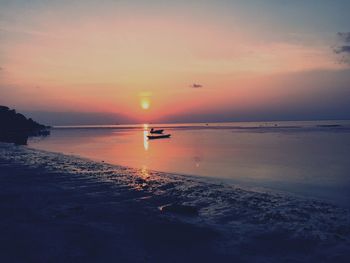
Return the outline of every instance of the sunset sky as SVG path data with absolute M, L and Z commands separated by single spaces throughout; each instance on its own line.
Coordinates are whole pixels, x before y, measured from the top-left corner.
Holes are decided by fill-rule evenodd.
M 130 122 L 213 121 L 324 119 L 350 119 L 350 15 L 350 0 L 307 0 L 303 1 L 271 0 L 161 1 L 123 1 L 7 0 L 0 0 L 0 104 L 15 108 L 52 124 Z

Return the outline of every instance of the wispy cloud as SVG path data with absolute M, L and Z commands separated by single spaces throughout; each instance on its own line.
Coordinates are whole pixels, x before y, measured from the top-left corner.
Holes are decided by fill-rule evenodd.
M 339 38 L 348 43 L 350 43 L 350 32 L 338 32 L 338 34 L 337 34 Z
M 334 49 L 334 51 L 337 55 L 341 55 L 340 56 L 339 62 L 343 64 L 349 64 L 350 66 L 350 32 L 338 32 L 337 35 L 339 43 Z
M 0 32 L 11 34 L 15 34 L 27 36 L 38 37 L 46 37 L 56 39 L 60 38 L 56 34 L 42 30 L 31 29 L 30 27 L 19 25 L 12 25 L 3 21 L 0 21 Z

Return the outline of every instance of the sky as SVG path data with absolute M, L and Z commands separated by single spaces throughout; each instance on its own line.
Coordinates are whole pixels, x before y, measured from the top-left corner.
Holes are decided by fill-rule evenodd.
M 67 124 L 94 124 L 164 122 L 189 122 L 336 119 L 350 119 L 350 15 L 350 1 L 346 0 L 249 0 L 217 0 L 139 1 L 133 0 L 123 1 L 9 0 L 0 0 L 0 104 L 14 108 L 50 125 Z

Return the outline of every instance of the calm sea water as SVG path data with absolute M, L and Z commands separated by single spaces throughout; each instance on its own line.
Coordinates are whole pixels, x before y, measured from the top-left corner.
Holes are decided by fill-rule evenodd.
M 131 167 L 190 175 L 194 175 L 228 181 L 239 185 L 274 189 L 327 200 L 342 205 L 350 206 L 350 121 L 319 121 L 317 122 L 221 123 L 197 124 L 174 124 L 152 125 L 166 129 L 166 133 L 172 133 L 171 139 L 154 140 L 150 141 L 146 138 L 147 130 L 151 125 L 80 126 L 72 127 L 57 127 L 53 129 L 50 136 L 43 138 L 34 138 L 29 141 L 29 147 L 85 157 L 95 160 Z

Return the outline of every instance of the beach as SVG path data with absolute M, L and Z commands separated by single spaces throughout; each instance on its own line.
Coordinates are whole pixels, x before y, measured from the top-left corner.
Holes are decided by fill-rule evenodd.
M 27 147 L 1 143 L 0 147 L 1 227 L 1 262 L 196 262 L 348 262 L 350 258 L 350 213 L 348 209 L 311 198 L 304 198 L 284 193 L 237 187 L 230 184 L 212 182 L 196 177 L 119 166 L 63 154 L 31 149 Z

